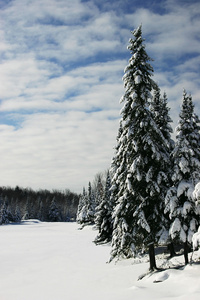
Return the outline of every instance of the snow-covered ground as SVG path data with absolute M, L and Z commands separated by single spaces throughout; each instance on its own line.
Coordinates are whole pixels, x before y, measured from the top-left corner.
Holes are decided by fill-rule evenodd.
M 136 263 L 133 259 L 115 262 L 108 264 L 110 250 L 110 246 L 106 245 L 102 246 L 97 246 L 92 242 L 96 235 L 96 231 L 91 227 L 86 227 L 82 230 L 78 230 L 79 226 L 75 223 L 50 223 L 40 222 L 36 220 L 29 220 L 17 225 L 8 225 L 0 226 L 0 300 L 62 300 L 66 299 L 75 300 L 133 300 L 160 299 L 195 300 L 200 299 L 200 263 L 189 265 L 181 270 L 171 269 L 151 275 L 145 276 L 141 281 L 137 278 L 148 270 L 148 262 Z M 177 257 L 166 264 L 171 265 L 183 262 L 183 257 Z M 196 259 L 200 255 L 197 251 L 193 257 Z M 158 262 L 158 265 L 163 265 L 164 261 L 163 259 Z

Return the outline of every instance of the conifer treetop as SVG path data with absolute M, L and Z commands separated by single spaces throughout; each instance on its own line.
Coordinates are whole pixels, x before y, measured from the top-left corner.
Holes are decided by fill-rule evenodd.
M 152 89 L 152 86 L 156 88 L 156 84 L 151 78 L 153 75 L 153 68 L 148 62 L 153 60 L 147 54 L 145 49 L 144 40 L 142 37 L 142 26 L 140 25 L 137 29 L 131 32 L 134 37 L 129 40 L 129 44 L 127 48 L 129 49 L 132 55 L 130 59 L 129 58 L 129 63 L 125 69 L 123 78 L 124 84 L 126 91 L 125 95 L 122 97 L 121 102 L 132 98 L 133 102 L 144 105 L 144 107 L 147 103 L 148 99 L 152 97 L 150 93 Z

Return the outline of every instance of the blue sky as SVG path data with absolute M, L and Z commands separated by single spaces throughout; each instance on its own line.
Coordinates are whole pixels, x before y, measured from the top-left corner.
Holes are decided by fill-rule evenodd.
M 153 59 L 154 79 L 159 85 L 162 91 L 167 93 L 174 128 L 176 127 L 182 99 L 183 88 L 192 94 L 196 113 L 200 114 L 200 1 L 183 1 L 179 0 L 153 1 L 126 0 L 108 1 L 93 0 L 89 1 L 73 0 L 28 0 L 4 1 L 0 0 L 0 135 L 1 145 L 0 149 L 1 185 L 29 187 L 33 188 L 62 189 L 68 188 L 76 192 L 81 192 L 83 186 L 87 186 L 89 181 L 92 181 L 96 173 L 103 172 L 110 166 L 118 130 L 121 106 L 119 101 L 124 92 L 122 76 L 131 54 L 127 49 L 128 41 L 131 36 L 130 32 L 142 24 L 147 53 Z

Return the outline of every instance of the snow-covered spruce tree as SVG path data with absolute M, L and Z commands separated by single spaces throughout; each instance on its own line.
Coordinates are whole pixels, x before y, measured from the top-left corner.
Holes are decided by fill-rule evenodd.
M 53 197 L 53 198 L 50 205 L 48 215 L 48 220 L 51 222 L 58 222 L 62 220 L 61 213 L 61 212 L 57 205 L 55 197 Z
M 173 130 L 170 124 L 172 120 L 169 115 L 169 110 L 170 110 L 167 105 L 167 96 L 164 92 L 163 97 L 161 97 L 160 88 L 157 86 L 154 91 L 153 96 L 153 97 L 150 102 L 150 109 L 153 115 L 154 120 L 156 123 L 167 143 L 167 147 L 166 149 L 168 152 L 169 159 L 168 164 L 165 164 L 166 169 L 164 171 L 165 173 L 168 177 L 168 185 L 165 186 L 166 189 L 164 193 L 166 193 L 171 184 L 171 170 L 173 165 L 172 160 L 173 159 L 170 159 L 171 154 L 174 148 L 174 144 L 175 144 L 172 138 L 171 137 L 171 133 L 173 133 Z M 164 226 L 167 230 L 166 234 L 162 235 L 160 239 L 159 243 L 164 244 L 168 244 L 168 247 L 170 251 L 170 255 L 172 258 L 175 254 L 174 246 L 172 242 L 169 237 L 169 234 L 168 234 L 171 222 L 170 221 L 169 216 L 164 214 L 165 219 Z M 163 212 L 165 209 L 165 204 L 163 200 Z
M 111 191 L 110 200 L 111 198 L 112 207 L 114 208 L 116 205 L 117 196 L 119 191 L 119 185 L 120 183 L 118 179 L 118 174 L 119 170 L 117 169 L 121 168 L 121 170 L 126 169 L 126 167 L 122 164 L 126 163 L 123 161 L 123 153 L 122 149 L 125 147 L 125 143 L 123 148 L 122 146 L 123 145 L 119 143 L 123 130 L 122 127 L 122 120 L 120 120 L 120 123 L 117 138 L 116 137 L 117 144 L 115 147 L 115 155 L 112 159 L 110 170 L 111 184 L 110 193 Z
M 2 205 L 0 212 L 0 225 L 4 224 L 8 224 L 10 220 L 9 219 L 8 205 L 5 201 Z
M 30 197 L 27 197 L 26 203 L 23 214 L 22 220 L 26 220 L 30 219 Z
M 192 194 L 196 183 L 200 181 L 200 132 L 199 134 L 200 126 L 200 122 L 197 116 L 194 112 L 194 107 L 191 96 L 188 96 L 184 90 L 183 97 L 182 110 L 181 108 L 179 123 L 176 129 L 176 142 L 174 150 L 172 154 L 174 166 L 171 178 L 173 183 L 171 187 L 168 191 L 165 199 L 166 207 L 165 212 L 168 213 L 171 220 L 171 226 L 169 232 L 171 239 L 178 242 L 182 242 L 184 244 L 185 264 L 188 264 L 188 243 L 191 244 L 192 240 L 192 236 L 195 232 L 199 223 L 199 214 Z
M 112 186 L 117 186 L 116 201 L 116 206 L 113 215 L 114 220 L 113 229 L 111 259 L 117 256 L 131 257 L 144 246 L 149 248 L 151 254 L 150 259 L 150 269 L 156 268 L 154 252 L 154 243 L 157 242 L 165 229 L 163 226 L 163 210 L 164 192 L 167 179 L 165 172 L 169 159 L 167 148 L 167 142 L 164 137 L 153 118 L 153 115 L 149 108 L 149 102 L 152 97 L 151 92 L 157 85 L 151 78 L 153 74 L 153 69 L 149 62 L 151 60 L 147 54 L 143 42 L 141 26 L 132 32 L 135 39 L 130 39 L 128 48 L 131 52 L 132 56 L 125 70 L 125 74 L 123 78 L 126 91 L 122 99 L 124 106 L 121 111 L 122 119 L 122 125 L 120 137 L 118 140 L 117 152 L 114 156 L 116 169 L 112 179 Z
M 88 221 L 91 225 L 92 224 L 94 223 L 95 213 L 95 209 L 96 207 L 94 195 L 92 189 L 91 184 L 89 181 L 88 188 L 88 193 L 87 210 L 87 215 Z
M 169 124 L 173 122 L 169 115 L 170 108 L 168 106 L 167 100 L 167 95 L 165 92 L 161 98 L 160 89 L 157 85 L 154 91 L 153 97 L 150 102 L 150 109 L 153 115 L 154 120 L 164 137 L 167 142 L 168 150 L 170 154 L 174 147 L 174 142 L 172 138 L 171 139 L 171 135 L 173 132 L 172 126 Z
M 111 183 L 109 171 L 107 173 L 106 184 L 104 192 L 104 194 L 101 201 L 97 207 L 96 206 L 95 221 L 95 225 L 99 232 L 94 242 L 97 244 L 104 243 L 106 243 L 110 241 L 112 236 L 112 206 L 110 197 L 111 195 L 110 189 L 111 187 Z
M 79 202 L 77 214 L 77 223 L 82 224 L 92 224 L 94 223 L 95 211 L 95 201 L 94 196 L 92 190 L 91 184 L 89 181 L 88 188 L 88 193 L 86 193 L 85 189 L 83 189 L 83 193 L 80 197 Z
M 102 199 L 104 192 L 104 185 L 102 177 L 103 177 L 102 173 L 98 173 L 95 177 L 94 181 L 92 185 L 93 193 L 95 200 L 95 207 L 99 205 L 102 200 Z
M 79 202 L 77 212 L 76 219 L 77 223 L 81 224 L 87 222 L 86 220 L 87 220 L 86 202 L 86 199 L 87 195 L 85 189 L 86 188 L 83 188 L 83 192 L 80 196 L 79 198 Z
M 37 198 L 37 205 L 38 209 L 36 214 L 36 218 L 41 221 L 44 221 L 45 211 L 43 202 L 40 196 Z
M 20 208 L 16 200 L 16 205 L 14 218 L 15 222 L 21 222 L 22 216 L 21 218 L 21 213 Z

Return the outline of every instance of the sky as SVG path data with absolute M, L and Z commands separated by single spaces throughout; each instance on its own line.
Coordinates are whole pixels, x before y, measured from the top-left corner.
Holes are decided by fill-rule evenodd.
M 200 1 L 168 0 L 151 1 L 131 0 L 72 0 L 0 0 L 0 168 L 0 185 L 13 187 L 17 185 L 25 188 L 70 190 L 78 193 L 92 181 L 96 173 L 103 172 L 109 168 L 114 152 L 119 125 L 121 105 L 119 100 L 125 92 L 122 79 L 125 68 L 131 55 L 127 48 L 133 30 L 142 24 L 142 30 L 148 55 L 154 60 L 150 63 L 154 69 L 154 79 L 158 84 L 162 93 L 167 92 L 173 129 L 177 125 L 184 88 L 192 96 L 195 106 L 195 112 L 200 116 Z

